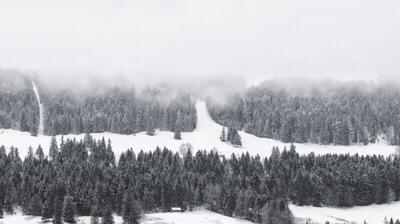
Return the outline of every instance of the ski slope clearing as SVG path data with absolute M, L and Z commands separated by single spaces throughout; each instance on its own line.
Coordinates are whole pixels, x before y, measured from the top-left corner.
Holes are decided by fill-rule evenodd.
M 38 131 L 38 135 L 43 135 L 44 129 L 44 119 L 43 108 L 43 104 L 41 102 L 39 92 L 37 87 L 34 81 L 32 81 L 32 87 L 36 97 L 38 103 L 39 109 L 39 122 Z
M 140 222 L 142 224 L 203 224 L 253 224 L 247 221 L 229 217 L 225 216 L 203 209 L 193 211 L 189 212 L 177 213 L 155 213 L 145 214 L 142 218 Z M 0 224 L 43 224 L 41 217 L 26 216 L 21 214 L 19 211 L 16 215 L 5 215 L 4 219 L 0 219 Z M 90 224 L 90 217 L 78 217 L 77 220 L 77 224 Z M 122 224 L 122 218 L 119 216 L 114 216 L 115 224 Z
M 331 223 L 338 223 L 343 224 L 352 223 L 363 224 L 365 220 L 369 224 L 378 224 L 383 223 L 385 218 L 389 219 L 392 218 L 395 220 L 400 218 L 400 202 L 393 202 L 389 204 L 376 205 L 362 206 L 357 206 L 349 208 L 334 208 L 322 207 L 302 206 L 290 205 L 289 207 L 291 211 L 296 218 L 301 218 L 302 220 L 306 220 L 310 219 L 315 222 L 321 223 L 325 223 L 327 220 Z
M 162 147 L 166 147 L 174 151 L 179 151 L 182 144 L 189 143 L 193 146 L 194 150 L 210 150 L 214 149 L 223 155 L 229 156 L 233 153 L 239 154 L 248 152 L 252 155 L 260 155 L 261 157 L 270 156 L 273 146 L 278 146 L 281 150 L 285 147 L 289 148 L 289 144 L 275 140 L 266 138 L 262 138 L 240 131 L 243 146 L 239 148 L 225 142 L 220 141 L 220 135 L 222 130 L 222 126 L 213 121 L 210 116 L 206 107 L 206 103 L 202 101 L 198 101 L 196 105 L 198 120 L 197 128 L 192 132 L 182 133 L 182 140 L 175 140 L 172 132 L 161 131 L 157 130 L 155 136 L 148 136 L 145 132 L 129 135 L 114 134 L 105 132 L 92 134 L 95 139 L 100 139 L 103 137 L 112 141 L 113 149 L 118 159 L 120 154 L 130 148 L 137 152 L 141 150 L 154 150 L 157 146 Z M 388 156 L 395 152 L 395 147 L 382 143 L 366 145 L 338 146 L 331 145 L 327 146 L 312 144 L 296 144 L 296 151 L 301 154 L 307 154 L 313 152 L 317 154 L 330 154 L 328 153 L 346 154 L 377 155 Z M 22 157 L 26 155 L 29 146 L 36 148 L 40 144 L 44 149 L 46 154 L 49 147 L 51 137 L 42 135 L 36 137 L 32 136 L 27 132 L 23 132 L 7 129 L 0 129 L 0 144 L 8 148 L 12 146 L 17 147 Z M 78 140 L 83 139 L 84 134 L 76 135 L 65 135 L 64 138 L 75 138 Z M 58 143 L 62 136 L 57 136 Z

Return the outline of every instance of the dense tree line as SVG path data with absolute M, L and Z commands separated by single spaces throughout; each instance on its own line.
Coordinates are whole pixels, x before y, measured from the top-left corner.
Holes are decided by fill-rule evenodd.
M 94 94 L 81 94 L 77 96 L 71 92 L 65 91 L 44 91 L 43 102 L 45 109 L 45 133 L 52 135 L 58 134 L 81 133 L 89 132 L 93 133 L 106 131 L 115 133 L 128 134 L 145 131 L 150 135 L 155 135 L 155 129 L 158 129 L 179 132 L 177 133 L 191 131 L 195 128 L 197 120 L 194 102 L 188 94 L 180 93 L 170 98 L 165 98 L 165 95 L 172 94 L 174 90 L 161 91 L 156 87 L 144 90 L 139 93 L 132 89 L 120 89 L 116 88 L 107 90 L 102 93 Z
M 169 87 L 155 85 L 139 91 L 132 88 L 114 88 L 106 87 L 97 91 L 94 84 L 85 91 L 65 90 L 50 88 L 46 85 L 38 82 L 39 92 L 44 108 L 44 133 L 48 135 L 106 132 L 129 134 L 144 131 L 149 135 L 155 135 L 155 129 L 167 131 L 174 131 L 176 139 L 180 139 L 180 132 L 193 131 L 196 126 L 197 120 L 194 101 L 189 94 Z M 39 107 L 32 86 L 31 78 L 21 74 L 7 73 L 3 74 L 0 69 L 0 128 L 27 131 L 33 135 L 37 135 L 39 120 Z
M 387 84 L 360 84 L 361 87 L 351 83 L 344 83 L 330 86 L 322 84 L 304 91 L 299 91 L 294 88 L 283 87 L 271 81 L 248 89 L 245 93 L 233 95 L 223 104 L 214 102 L 211 97 L 208 101 L 208 107 L 213 118 L 218 122 L 226 126 L 245 131 L 259 136 L 277 139 L 287 142 L 347 145 L 360 143 L 365 144 L 377 142 L 383 136 L 388 143 L 395 145 L 400 145 L 400 88 Z
M 75 215 L 91 215 L 93 220 L 110 220 L 102 223 L 112 223 L 111 213 L 115 212 L 128 220 L 137 220 L 141 211 L 169 211 L 171 207 L 190 209 L 197 206 L 207 206 L 210 210 L 229 216 L 241 217 L 259 223 L 292 223 L 288 205 L 288 201 L 300 205 L 327 206 L 345 206 L 379 204 L 400 199 L 400 158 L 396 157 L 333 155 L 317 156 L 313 154 L 300 156 L 292 145 L 290 150 L 274 148 L 270 157 L 263 159 L 251 156 L 247 153 L 240 156 L 233 155 L 228 159 L 213 152 L 199 151 L 194 154 L 189 150 L 177 154 L 165 148 L 149 152 L 140 151 L 137 155 L 131 149 L 122 154 L 117 163 L 113 153 L 111 143 L 104 140 L 96 141 L 88 134 L 83 141 L 67 140 L 58 145 L 53 137 L 48 156 L 44 155 L 42 147 L 38 147 L 34 153 L 32 147 L 24 161 L 19 157 L 17 149 L 11 148 L 8 154 L 0 146 L 0 211 L 11 212 L 19 205 L 26 214 L 42 216 L 44 220 L 53 218 L 57 224 L 67 220 L 74 220 Z
M 12 129 L 30 132 L 32 135 L 36 135 L 39 122 L 39 108 L 32 87 L 31 81 L 27 77 L 4 73 L 0 69 L 0 128 L 7 129 Z
M 278 177 L 270 178 L 259 157 L 251 157 L 247 154 L 240 157 L 233 156 L 228 160 L 213 152 L 198 151 L 195 155 L 189 150 L 182 154 L 174 153 L 170 150 L 158 148 L 154 151 L 135 154 L 131 149 L 122 154 L 117 163 L 112 150 L 111 143 L 104 140 L 96 141 L 88 134 L 83 141 L 67 140 L 58 145 L 53 137 L 48 156 L 45 156 L 40 146 L 35 153 L 31 147 L 24 161 L 19 157 L 17 149 L 11 148 L 7 155 L 3 146 L 0 150 L 0 186 L 0 211 L 13 212 L 19 205 L 25 214 L 42 216 L 43 220 L 53 219 L 54 223 L 73 222 L 76 215 L 91 215 L 93 222 L 113 223 L 111 213 L 115 212 L 123 217 L 129 223 L 135 223 L 142 211 L 168 211 L 173 207 L 180 207 L 184 210 L 206 205 L 210 209 L 225 215 L 245 218 L 253 221 L 267 223 L 291 223 L 291 216 L 289 211 L 287 198 L 279 196 L 282 191 L 275 182 L 280 181 Z

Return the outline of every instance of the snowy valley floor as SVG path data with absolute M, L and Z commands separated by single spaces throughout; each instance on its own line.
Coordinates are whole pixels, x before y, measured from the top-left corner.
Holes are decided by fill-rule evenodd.
M 389 219 L 392 218 L 396 219 L 400 219 L 400 202 L 393 202 L 389 204 L 376 205 L 364 206 L 357 206 L 349 208 L 331 208 L 323 207 L 319 208 L 310 206 L 301 206 L 290 205 L 290 209 L 296 218 L 300 218 L 304 220 L 310 219 L 315 222 L 322 223 L 328 221 L 332 224 L 333 223 L 341 223 L 339 224 L 348 223 L 352 223 L 363 224 L 365 220 L 369 224 L 383 224 L 385 217 Z
M 145 214 L 142 218 L 140 223 L 143 224 L 203 224 L 251 224 L 251 222 L 246 221 L 238 219 L 228 217 L 215 213 L 202 209 L 201 209 L 190 212 L 178 213 L 155 213 Z M 6 215 L 4 219 L 0 219 L 0 224 L 42 224 L 40 217 L 24 216 L 20 214 L 15 215 Z M 77 220 L 77 224 L 90 224 L 90 217 L 78 217 Z M 122 224 L 122 220 L 120 216 L 115 216 L 115 224 Z
M 193 146 L 194 150 L 209 150 L 213 149 L 217 150 L 219 154 L 230 156 L 233 152 L 238 154 L 249 152 L 251 155 L 270 156 L 273 146 L 277 146 L 282 150 L 284 146 L 289 147 L 289 145 L 276 140 L 264 138 L 260 138 L 250 134 L 240 132 L 242 139 L 243 147 L 238 148 L 226 143 L 220 141 L 219 137 L 222 129 L 222 126 L 214 122 L 211 118 L 206 108 L 205 102 L 199 101 L 196 106 L 198 118 L 197 128 L 192 132 L 186 133 L 182 133 L 182 140 L 174 140 L 172 132 L 157 131 L 155 136 L 148 136 L 144 132 L 133 135 L 124 135 L 109 133 L 94 133 L 92 137 L 99 139 L 103 137 L 112 141 L 113 149 L 117 159 L 122 152 L 130 148 L 137 152 L 141 150 L 149 151 L 154 150 L 157 146 L 162 147 L 166 147 L 174 151 L 178 151 L 181 145 L 185 143 L 189 143 Z M 290 208 L 295 216 L 301 218 L 308 218 L 323 223 L 328 220 L 334 223 L 346 223 L 342 220 L 353 221 L 357 223 L 361 223 L 365 220 L 369 223 L 375 223 L 380 224 L 384 220 L 385 216 L 390 217 L 400 218 L 400 202 L 384 205 L 374 205 L 363 207 L 357 207 L 345 209 L 305 207 L 300 207 L 291 205 Z M 230 218 L 203 210 L 185 213 L 158 213 L 146 215 L 142 223 L 155 224 L 175 223 L 178 224 L 190 223 L 195 224 L 215 224 L 250 223 L 244 221 Z M 309 144 L 296 144 L 296 151 L 301 154 L 307 154 L 311 152 L 318 154 L 326 154 L 330 153 L 345 154 L 343 153 L 366 155 L 378 155 L 389 156 L 395 151 L 395 147 L 384 144 L 371 144 L 367 146 L 356 145 L 354 146 L 325 146 Z M 35 138 L 26 132 L 0 129 L 0 145 L 4 145 L 7 148 L 13 146 L 18 148 L 22 159 L 26 155 L 29 146 L 35 148 L 40 144 L 44 149 L 44 153 L 48 152 L 51 137 L 41 135 Z M 17 215 L 12 215 L 0 220 L 0 224 L 40 223 L 40 219 L 32 217 Z M 67 135 L 63 138 L 71 138 L 82 139 L 84 134 L 78 135 Z M 87 217 L 80 218 L 80 223 L 89 223 Z M 60 142 L 61 136 L 57 136 L 58 142 Z M 121 223 L 119 218 L 116 223 Z
M 305 224 L 307 220 L 312 220 L 313 223 L 325 224 L 326 220 L 333 224 L 348 224 L 352 223 L 357 224 L 363 224 L 365 220 L 369 224 L 383 224 L 383 220 L 387 217 L 400 218 L 400 202 L 396 202 L 390 204 L 348 208 L 317 208 L 309 206 L 302 207 L 291 205 L 290 208 L 296 218 L 296 224 Z M 145 214 L 141 220 L 141 224 L 226 224 L 251 224 L 251 222 L 234 218 L 228 217 L 203 209 L 199 209 L 191 212 L 175 213 L 153 213 Z M 14 215 L 5 215 L 4 219 L 0 219 L 0 224 L 43 224 L 40 217 L 25 216 L 19 213 Z M 80 217 L 76 219 L 78 224 L 90 224 L 90 217 Z M 120 216 L 115 216 L 115 224 L 122 224 L 122 220 Z

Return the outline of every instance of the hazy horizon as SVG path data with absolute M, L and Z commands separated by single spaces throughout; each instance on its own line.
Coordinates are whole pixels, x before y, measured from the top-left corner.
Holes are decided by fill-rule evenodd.
M 400 73 L 400 64 L 396 61 L 400 56 L 400 16 L 396 10 L 400 5 L 399 1 L 387 0 L 378 2 L 370 0 L 347 1 L 343 0 L 333 1 L 310 0 L 306 1 L 245 1 L 241 0 L 223 1 L 192 1 L 175 0 L 166 2 L 161 0 L 139 1 L 71 1 L 60 3 L 47 0 L 36 1 L 18 0 L 5 0 L 0 3 L 0 27 L 2 31 L 0 38 L 0 67 L 30 71 L 50 76 L 94 74 L 98 76 L 111 76 L 117 74 L 128 76 L 178 76 L 193 77 L 229 75 L 243 77 L 251 84 L 270 78 L 305 77 L 309 78 L 351 80 L 357 79 L 368 80 L 395 79 Z

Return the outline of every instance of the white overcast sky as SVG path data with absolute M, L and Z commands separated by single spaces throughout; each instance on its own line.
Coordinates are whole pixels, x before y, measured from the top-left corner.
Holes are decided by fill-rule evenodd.
M 351 79 L 378 79 L 383 76 L 400 77 L 400 0 L 139 0 L 70 0 L 66 1 L 48 0 L 0 0 L 0 67 L 33 70 L 54 75 L 63 73 L 95 73 L 102 74 L 125 73 L 131 75 L 145 74 L 204 75 L 244 75 L 250 80 L 259 80 L 271 77 L 313 77 Z

